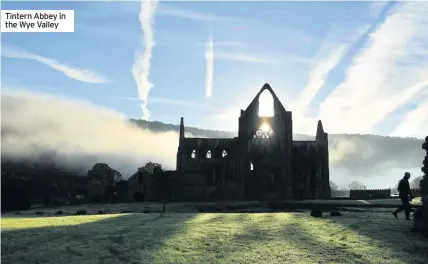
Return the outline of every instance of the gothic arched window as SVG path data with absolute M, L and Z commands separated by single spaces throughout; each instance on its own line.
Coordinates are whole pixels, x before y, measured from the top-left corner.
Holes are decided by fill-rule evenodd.
M 225 150 L 223 150 L 222 154 L 222 158 L 226 157 L 227 155 L 227 151 Z
M 254 169 L 253 163 L 251 161 L 250 163 L 250 170 L 253 171 Z
M 194 159 L 196 158 L 196 150 L 192 150 L 191 154 L 191 158 Z
M 272 95 L 269 90 L 267 90 L 265 89 L 259 96 L 258 100 L 259 102 L 259 116 L 264 117 L 270 117 L 274 116 L 274 100 Z
M 209 159 L 211 159 L 211 150 L 208 150 L 206 154 L 206 158 Z

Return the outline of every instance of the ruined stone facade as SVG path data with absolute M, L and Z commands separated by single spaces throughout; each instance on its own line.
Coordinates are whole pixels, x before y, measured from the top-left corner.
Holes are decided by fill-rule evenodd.
M 96 163 L 91 170 L 89 170 L 87 175 L 88 181 L 87 187 L 89 194 L 93 197 L 99 197 L 96 199 L 102 199 L 106 192 L 107 186 L 114 186 L 116 182 L 118 182 L 122 178 L 121 174 L 117 171 L 111 168 L 105 163 Z
M 158 184 L 155 179 L 153 175 L 149 173 L 150 172 L 143 168 L 139 168 L 137 172 L 128 179 L 128 194 L 129 200 L 134 201 L 156 201 L 161 199 L 159 191 Z M 160 171 L 156 172 L 158 176 Z
M 414 231 L 419 232 L 423 234 L 428 238 L 428 136 L 426 136 L 425 141 L 422 145 L 422 149 L 426 150 L 426 156 L 424 157 L 422 171 L 424 174 L 422 179 L 420 182 L 420 193 L 422 205 L 418 207 L 414 215 Z M 417 196 L 414 193 L 412 194 Z
M 265 84 L 247 108 L 240 113 L 238 138 L 186 138 L 183 118 L 181 117 L 179 143 L 177 157 L 176 172 L 166 182 L 181 179 L 175 185 L 170 184 L 169 191 L 172 196 L 180 196 L 179 200 L 246 199 L 255 200 L 278 199 L 306 199 L 329 198 L 331 194 L 329 183 L 329 169 L 328 136 L 323 130 L 321 120 L 318 124 L 315 141 L 293 141 L 293 131 L 292 112 L 285 109 L 269 85 Z

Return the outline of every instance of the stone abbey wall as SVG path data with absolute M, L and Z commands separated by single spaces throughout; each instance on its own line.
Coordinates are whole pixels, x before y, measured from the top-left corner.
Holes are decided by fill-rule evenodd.
M 225 198 L 224 194 L 229 192 L 230 183 L 238 188 L 235 195 L 238 199 L 264 200 L 269 199 L 304 199 L 327 198 L 331 197 L 329 182 L 328 141 L 328 134 L 324 132 L 321 121 L 318 122 L 315 141 L 292 141 L 292 113 L 284 108 L 270 86 L 266 83 L 250 104 L 246 110 L 240 110 L 238 137 L 232 139 L 210 138 L 186 138 L 184 132 L 185 128 L 183 118 L 181 118 L 179 144 L 177 155 L 177 171 L 187 175 L 199 173 L 201 178 L 215 178 L 215 180 L 206 182 L 205 187 L 216 194 L 211 196 L 220 199 Z M 260 102 L 270 96 L 272 103 L 272 116 L 259 116 L 260 109 L 266 109 Z M 183 191 L 187 193 L 192 191 L 201 192 L 186 184 Z M 190 185 L 188 180 L 183 181 Z

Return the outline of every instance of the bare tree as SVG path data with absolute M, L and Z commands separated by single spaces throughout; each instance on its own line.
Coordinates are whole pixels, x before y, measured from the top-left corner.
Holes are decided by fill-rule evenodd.
M 155 168 L 160 167 L 158 168 L 162 168 L 162 165 L 158 163 L 148 162 L 144 167 L 145 170 L 151 174 L 153 174 L 155 169 Z
M 349 189 L 352 190 L 363 190 L 367 189 L 365 185 L 358 181 L 354 181 L 349 184 Z
M 336 183 L 332 181 L 330 181 L 330 186 L 331 190 L 338 190 L 339 189 Z
M 419 177 L 415 177 L 410 183 L 410 188 L 413 189 L 419 189 L 420 187 L 420 181 L 422 180 L 423 176 L 417 176 Z

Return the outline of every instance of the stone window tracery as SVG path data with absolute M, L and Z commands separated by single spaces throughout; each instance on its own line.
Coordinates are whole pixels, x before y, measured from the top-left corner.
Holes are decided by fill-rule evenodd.
M 269 125 L 265 124 L 264 123 L 256 132 L 254 136 L 253 137 L 253 143 L 256 144 L 263 144 L 269 141 L 269 139 L 270 139 L 275 136 L 275 134 L 273 130 Z

